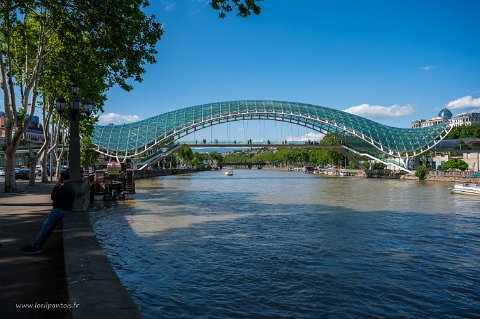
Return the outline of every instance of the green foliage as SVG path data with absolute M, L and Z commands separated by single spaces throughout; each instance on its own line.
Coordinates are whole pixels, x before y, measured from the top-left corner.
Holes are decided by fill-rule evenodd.
M 471 138 L 480 138 L 480 124 L 473 124 L 475 125 L 467 126 L 460 126 L 456 127 L 447 135 L 445 139 L 450 139 Z
M 341 144 L 341 138 L 335 134 L 329 133 L 325 135 L 320 142 L 321 145 L 337 145 Z
M 201 164 L 195 166 L 196 171 L 206 171 L 207 169 L 207 167 L 205 165 Z
M 336 149 L 325 149 L 311 148 L 309 156 L 309 163 L 316 165 L 337 165 L 341 161 L 345 161 L 345 157 Z M 326 134 L 320 142 L 321 145 L 337 145 L 341 144 L 341 139 L 337 136 L 333 134 L 329 133 L 330 134 Z
M 244 152 L 234 152 L 236 153 L 226 155 L 223 161 L 229 163 L 247 163 L 252 162 L 252 159 L 251 155 Z
M 310 150 L 310 154 L 309 161 L 311 164 L 320 165 L 336 165 L 339 161 L 343 161 L 346 159 L 345 158 L 338 150 L 334 149 L 316 149 L 316 148 Z
M 214 165 L 217 165 L 222 163 L 224 158 L 223 157 L 222 155 L 215 151 L 213 151 L 209 153 L 207 157 Z
M 154 16 L 145 14 L 146 8 L 149 4 L 147 0 L 93 0 L 88 2 L 80 1 L 1 1 L 0 10 L 0 74 L 11 76 L 7 84 L 2 86 L 2 92 L 6 99 L 18 100 L 7 96 L 12 92 L 20 92 L 22 105 L 6 103 L 7 123 L 17 125 L 15 132 L 8 126 L 6 132 L 6 144 L 9 153 L 15 152 L 18 140 L 11 137 L 15 134 L 21 134 L 23 128 L 27 127 L 35 108 L 39 106 L 36 100 L 40 94 L 45 102 L 40 106 L 50 111 L 55 98 L 62 97 L 69 101 L 71 97 L 71 85 L 76 84 L 80 90 L 79 94 L 82 99 L 91 99 L 95 106 L 94 111 L 101 110 L 108 88 L 117 85 L 126 90 L 131 90 L 132 86 L 127 81 L 132 80 L 140 82 L 145 71 L 144 64 L 155 63 L 156 45 L 163 32 L 160 23 L 156 22 Z M 85 151 L 89 142 L 83 140 L 87 135 L 83 134 L 82 139 L 84 151 L 82 162 L 86 162 L 95 154 Z M 64 125 L 68 125 L 68 111 L 63 118 Z M 91 131 L 88 127 L 83 131 L 89 131 L 91 137 Z M 13 189 L 9 183 L 5 188 Z M 31 107 L 26 108 L 29 102 Z
M 100 158 L 100 154 L 94 150 L 95 146 L 91 138 L 93 130 L 93 125 L 95 120 L 92 118 L 89 119 L 83 118 L 80 123 L 80 147 L 81 151 L 80 154 L 80 159 L 81 167 L 87 168 L 89 166 L 93 164 Z
M 273 152 L 274 151 L 264 151 L 253 155 L 252 160 L 252 162 L 265 162 L 272 163 L 276 161 L 276 158 Z
M 76 83 L 80 89 L 80 94 L 99 102 L 101 93 L 116 84 L 126 90 L 131 90 L 132 86 L 125 82 L 129 79 L 141 81 L 141 76 L 145 71 L 143 65 L 147 63 L 155 63 L 156 45 L 163 32 L 160 23 L 155 21 L 155 16 L 147 16 L 143 10 L 149 5 L 147 0 L 134 1 L 124 0 L 92 0 L 87 5 L 80 2 L 74 2 L 74 5 L 56 1 L 24 1 L 20 7 L 13 6 L 11 10 L 1 15 L 0 34 L 1 49 L 8 53 L 15 62 L 13 72 L 19 86 L 26 83 L 34 74 L 28 73 L 36 70 L 31 63 L 40 62 L 39 66 L 42 71 L 39 84 L 39 92 L 48 96 L 62 96 L 68 99 L 71 84 Z M 35 59 L 38 53 L 42 60 Z M 3 4 L 2 9 L 7 7 Z
M 221 163 L 222 163 L 224 159 L 222 155 L 217 152 L 213 151 L 207 154 L 197 153 L 193 153 L 190 147 L 184 147 L 176 153 L 176 156 L 183 161 L 185 161 L 194 166 L 195 166 L 197 171 L 205 170 L 208 168 L 204 165 L 204 161 L 211 161 L 212 166 L 216 166 Z
M 316 148 L 306 149 L 289 148 L 285 147 L 286 148 L 280 148 L 275 151 L 267 150 L 260 151 L 256 154 L 252 154 L 244 152 L 237 152 L 225 156 L 224 161 L 228 163 L 240 163 L 263 162 L 275 165 L 308 165 L 306 164 L 315 165 L 336 165 L 340 162 L 344 163 L 346 159 L 341 153 L 334 149 L 320 149 Z
M 358 164 L 352 163 L 351 163 L 345 168 L 350 169 L 358 169 L 360 168 Z
M 180 159 L 187 162 L 191 162 L 191 161 L 193 158 L 193 152 L 191 148 L 187 146 L 185 146 L 179 150 L 176 154 Z
M 138 82 L 142 81 L 141 75 L 145 72 L 143 65 L 147 63 L 155 63 L 156 45 L 163 32 L 160 23 L 155 21 L 155 16 L 147 16 L 143 11 L 148 5 L 148 1 L 144 0 L 135 1 L 123 0 L 94 0 L 87 6 L 80 5 L 70 8 L 59 6 L 54 7 L 53 11 L 57 16 L 59 26 L 56 33 L 62 49 L 57 54 L 62 60 L 70 59 L 66 66 L 77 74 L 88 66 L 92 68 L 88 73 L 95 73 L 96 78 L 102 78 L 107 88 L 117 84 L 126 91 L 133 89 L 131 85 L 127 84 L 126 79 L 133 79 Z M 88 78 L 81 74 L 79 87 L 84 87 Z
M 429 171 L 425 164 L 423 164 L 417 168 L 415 172 L 415 176 L 419 178 L 420 180 L 424 180 Z
M 236 9 L 237 15 L 244 18 L 248 16 L 253 13 L 257 15 L 260 14 L 261 8 L 257 3 L 263 0 L 211 0 L 210 4 L 214 10 L 219 11 L 219 18 L 225 18 L 226 14 Z
M 462 160 L 460 159 L 451 159 L 442 164 L 442 170 L 446 171 L 450 169 L 458 169 L 462 171 L 464 171 L 468 169 L 468 164 Z
M 387 166 L 385 164 L 378 162 L 377 162 L 373 165 L 373 169 L 378 170 L 382 170 L 386 169 Z
M 192 156 L 191 164 L 199 168 L 199 167 L 203 166 L 203 162 L 206 158 L 206 156 L 205 154 L 197 153 L 193 153 L 193 158 Z

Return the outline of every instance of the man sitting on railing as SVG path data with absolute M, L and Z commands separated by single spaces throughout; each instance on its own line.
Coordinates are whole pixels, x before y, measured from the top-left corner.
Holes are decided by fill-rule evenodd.
M 51 194 L 51 198 L 53 201 L 52 206 L 53 206 L 44 223 L 40 232 L 30 245 L 18 249 L 25 254 L 34 254 L 42 252 L 42 247 L 48 239 L 58 223 L 65 215 L 73 210 L 76 194 L 75 188 L 71 181 L 69 173 L 65 171 L 60 174 L 60 178 L 56 185 L 53 189 Z

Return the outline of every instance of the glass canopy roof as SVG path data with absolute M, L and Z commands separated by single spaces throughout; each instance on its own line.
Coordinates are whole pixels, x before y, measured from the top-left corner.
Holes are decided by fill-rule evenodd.
M 424 128 L 415 129 L 390 127 L 356 115 L 325 107 L 302 103 L 260 100 L 244 100 L 205 104 L 176 110 L 133 123 L 120 125 L 95 126 L 93 137 L 93 141 L 99 149 L 109 152 L 122 152 L 126 154 L 140 153 L 150 145 L 164 143 L 168 140 L 177 139 L 194 131 L 208 126 L 236 120 L 260 119 L 290 122 L 309 127 L 323 133 L 332 133 L 342 136 L 355 136 L 380 149 L 393 152 L 407 152 L 421 149 L 435 141 L 446 129 L 448 122 Z

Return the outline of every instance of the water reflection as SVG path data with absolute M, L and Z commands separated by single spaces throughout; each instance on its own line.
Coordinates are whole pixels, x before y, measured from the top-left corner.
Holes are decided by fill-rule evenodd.
M 163 217 L 160 219 L 155 215 L 142 215 L 142 219 L 135 216 L 127 216 L 126 219 L 130 225 L 131 228 L 136 232 L 138 236 L 152 235 L 158 233 L 159 231 L 163 231 L 175 228 L 189 227 L 195 224 L 219 221 L 232 220 L 248 216 L 248 214 L 214 214 L 210 215 L 206 215 L 202 216 L 198 215 L 187 215 Z

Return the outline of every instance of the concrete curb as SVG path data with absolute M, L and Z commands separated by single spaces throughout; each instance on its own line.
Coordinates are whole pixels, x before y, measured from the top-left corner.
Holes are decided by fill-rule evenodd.
M 143 318 L 136 306 L 118 278 L 104 252 L 100 246 L 91 225 L 86 212 L 74 212 L 64 217 L 63 239 L 64 243 L 65 270 L 70 302 L 73 306 L 72 315 L 73 319 L 107 318 L 111 319 L 122 318 Z

